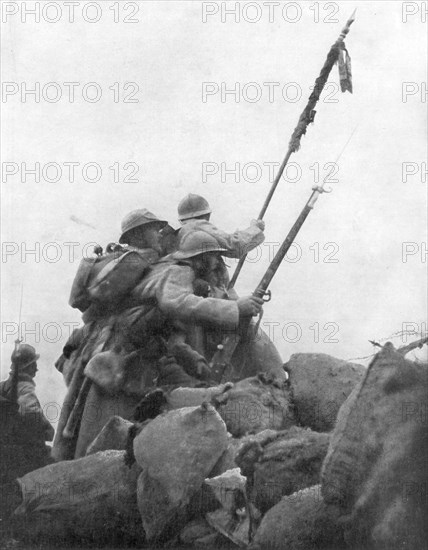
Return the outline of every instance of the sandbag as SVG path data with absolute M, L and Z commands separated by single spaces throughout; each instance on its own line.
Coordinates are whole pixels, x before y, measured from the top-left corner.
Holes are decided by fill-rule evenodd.
M 360 365 L 341 360 L 325 354 L 307 353 L 292 354 L 285 368 L 289 374 L 291 387 L 296 410 L 296 415 L 300 425 L 322 432 L 327 432 L 333 429 L 339 409 L 342 404 L 355 386 L 362 379 L 366 368 Z
M 223 508 L 230 512 L 235 512 L 236 509 L 241 507 L 246 504 L 243 496 L 246 484 L 246 477 L 242 475 L 239 468 L 235 467 L 217 476 L 205 479 L 205 484 L 212 488 L 215 497 L 222 507 Z
M 181 531 L 179 537 L 179 542 L 188 546 L 194 545 L 198 540 L 207 536 L 215 533 L 214 529 L 210 527 L 206 520 L 203 518 L 197 518 L 190 521 Z
M 241 437 L 246 434 L 259 432 L 266 429 L 282 430 L 296 424 L 293 407 L 287 381 L 262 374 L 258 376 L 239 381 L 232 388 L 213 398 L 216 408 L 226 424 L 228 431 L 235 437 Z
M 232 382 L 211 387 L 205 388 L 193 388 L 183 387 L 177 388 L 166 394 L 167 405 L 168 409 L 176 409 L 186 407 L 198 406 L 205 402 L 211 402 L 213 398 L 220 395 L 233 387 Z
M 428 511 L 426 492 L 426 484 L 428 456 L 428 432 L 426 420 L 428 385 L 426 365 L 420 365 L 406 360 L 394 350 L 392 344 L 386 344 L 371 363 L 364 378 L 341 408 L 337 425 L 332 435 L 322 474 L 322 493 L 326 502 L 337 505 L 346 523 L 347 536 L 350 544 L 379 549 L 405 549 L 422 548 L 428 537 L 426 522 Z
M 320 486 L 316 485 L 282 498 L 280 502 L 270 509 L 263 518 L 252 543 L 248 550 L 322 550 L 343 550 L 347 548 L 344 540 L 342 530 L 338 522 L 338 515 L 335 509 L 327 506 L 322 499 L 320 492 Z
M 86 456 L 102 451 L 109 450 L 126 450 L 129 428 L 134 424 L 118 416 L 113 416 L 106 424 L 99 434 L 89 446 L 86 451 Z
M 15 511 L 13 517 L 14 529 L 19 533 L 27 533 L 32 541 L 42 538 L 44 542 L 58 540 L 64 541 L 85 540 L 96 542 L 109 541 L 117 536 L 132 536 L 143 540 L 143 533 L 137 507 L 136 494 L 136 483 L 140 470 L 136 465 L 131 469 L 124 465 L 124 451 L 104 451 L 78 460 L 59 462 L 31 472 L 18 479 L 23 499 L 21 504 Z
M 228 442 L 226 450 L 223 453 L 218 460 L 208 477 L 210 478 L 218 476 L 225 472 L 237 467 L 236 458 L 243 441 L 243 439 L 234 438 L 228 433 Z
M 243 473 L 251 479 L 249 486 L 249 498 L 263 514 L 280 501 L 282 497 L 319 483 L 322 464 L 327 452 L 329 441 L 329 435 L 302 428 L 293 427 L 288 430 L 280 432 L 267 432 L 267 437 L 260 442 L 255 438 L 248 437 L 242 446 L 236 460 Z
M 227 380 L 236 381 L 255 376 L 260 373 L 284 380 L 286 379 L 286 374 L 283 368 L 283 361 L 274 343 L 263 330 L 259 328 L 256 335 L 248 341 L 242 340 L 238 345 L 231 359 L 232 367 L 230 377 L 226 377 L 223 381 Z M 254 327 L 254 322 L 252 321 L 250 327 L 250 332 Z M 222 340 L 217 340 L 217 344 Z
M 148 541 L 160 540 L 173 535 L 188 521 L 187 507 L 191 499 L 200 489 L 204 481 L 227 446 L 227 433 L 225 424 L 212 406 L 205 405 L 200 407 L 190 407 L 167 412 L 155 418 L 135 437 L 133 446 L 136 461 L 143 470 L 138 479 L 138 505 Z

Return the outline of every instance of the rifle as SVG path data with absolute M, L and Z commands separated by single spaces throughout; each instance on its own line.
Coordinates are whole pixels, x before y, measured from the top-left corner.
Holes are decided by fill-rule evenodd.
M 310 212 L 313 208 L 320 194 L 331 192 L 331 189 L 326 189 L 322 186 L 313 186 L 311 195 L 269 266 L 261 280 L 254 291 L 252 295 L 260 298 L 267 302 L 271 300 L 271 294 L 268 288 L 281 263 L 286 255 L 307 217 Z M 222 343 L 218 347 L 210 363 L 212 380 L 217 383 L 221 383 L 226 371 L 230 366 L 232 357 L 239 342 L 248 337 L 248 333 L 251 320 L 251 317 L 246 317 L 241 320 L 238 333 L 226 336 Z
M 314 186 L 310 197 L 282 244 L 255 290 L 253 295 L 267 302 L 271 300 L 271 293 L 268 287 L 306 219 L 309 213 L 313 208 L 320 194 L 325 193 L 329 193 L 333 190 L 324 188 L 324 184 L 320 186 Z M 219 383 L 221 382 L 227 368 L 230 367 L 232 357 L 235 350 L 240 341 L 247 337 L 251 319 L 250 317 L 242 320 L 237 334 L 227 336 L 222 343 L 217 346 L 217 350 L 214 355 L 210 363 L 211 373 L 211 377 L 213 381 Z M 336 158 L 334 163 L 337 163 L 341 157 L 356 131 L 356 126 Z
M 263 219 L 265 213 L 269 205 L 281 177 L 292 153 L 299 150 L 301 137 L 306 133 L 308 125 L 314 121 L 316 111 L 314 109 L 328 78 L 334 64 L 339 61 L 340 84 L 342 92 L 349 91 L 352 93 L 352 87 L 350 67 L 350 59 L 344 44 L 344 40 L 349 31 L 351 26 L 355 19 L 355 15 L 356 9 L 346 23 L 335 43 L 331 47 L 320 73 L 314 84 L 313 91 L 310 95 L 306 106 L 299 117 L 298 123 L 293 132 L 289 143 L 288 150 L 276 176 L 257 219 Z M 229 284 L 229 288 L 233 288 L 235 284 L 246 258 L 246 253 L 240 258 Z M 346 51 L 346 61 L 343 61 L 343 51 Z

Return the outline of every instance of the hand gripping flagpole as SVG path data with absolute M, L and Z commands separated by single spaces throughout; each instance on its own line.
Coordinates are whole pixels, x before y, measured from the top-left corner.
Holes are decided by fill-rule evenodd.
M 307 104 L 300 116 L 298 123 L 292 134 L 289 144 L 287 153 L 280 167 L 257 219 L 262 219 L 269 205 L 281 177 L 292 153 L 299 150 L 301 137 L 306 133 L 308 125 L 314 121 L 316 111 L 314 109 L 319 99 L 334 64 L 338 61 L 341 87 L 342 92 L 348 91 L 352 93 L 351 67 L 349 55 L 345 47 L 344 40 L 349 32 L 351 26 L 355 19 L 355 9 L 336 41 L 331 47 L 324 64 L 318 77 L 315 81 L 314 87 Z M 231 280 L 229 284 L 229 288 L 234 286 L 244 263 L 246 258 L 246 253 L 240 259 Z

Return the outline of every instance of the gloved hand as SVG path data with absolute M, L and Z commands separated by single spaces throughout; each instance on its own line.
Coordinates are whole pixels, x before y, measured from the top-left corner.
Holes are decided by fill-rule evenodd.
M 174 356 L 179 364 L 188 375 L 203 380 L 209 380 L 211 375 L 211 371 L 207 362 L 204 357 L 194 350 L 188 344 L 182 343 L 178 343 L 173 345 L 170 351 Z
M 191 387 L 195 385 L 195 380 L 185 372 L 183 368 L 178 364 L 174 356 L 169 355 L 161 358 L 158 365 L 159 375 L 157 381 L 157 386 L 168 386 L 170 385 L 186 387 Z
M 264 231 L 265 227 L 265 223 L 264 220 L 260 219 L 254 219 L 251 221 L 251 225 L 255 225 L 256 226 L 262 231 Z
M 260 298 L 251 295 L 251 296 L 242 297 L 237 300 L 237 303 L 240 317 L 244 317 L 255 316 L 259 314 L 262 308 L 263 304 L 263 300 Z

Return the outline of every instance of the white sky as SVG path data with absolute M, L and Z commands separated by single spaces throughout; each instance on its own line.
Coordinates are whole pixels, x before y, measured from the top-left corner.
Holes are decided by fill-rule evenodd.
M 97 23 L 86 22 L 96 14 L 84 1 L 75 7 L 75 23 L 69 22 L 68 9 L 61 1 L 62 18 L 55 24 L 43 20 L 43 5 L 39 24 L 28 14 L 24 23 L 21 2 L 4 2 L 12 13 L 2 25 L 2 78 L 16 94 L 2 97 L 2 164 L 15 162 L 19 172 L 2 180 L 2 242 L 12 254 L 2 257 L 2 378 L 6 378 L 15 334 L 8 335 L 9 324 L 18 321 L 20 289 L 24 283 L 23 319 L 28 329 L 36 328 L 40 343 L 28 332 L 26 340 L 41 352 L 37 389 L 43 403 L 63 401 L 64 385 L 53 365 L 69 332 L 66 323 L 79 322 L 79 313 L 68 306 L 68 293 L 85 243 L 97 241 L 104 245 L 118 237 L 121 219 L 131 209 L 145 207 L 176 224 L 176 203 L 189 192 L 203 193 L 214 209 L 212 220 L 227 231 L 245 226 L 259 212 L 270 186 L 267 162 L 281 162 L 290 137 L 331 44 L 355 6 L 358 14 L 346 43 L 353 61 L 354 95 L 338 93 L 338 75 L 335 67 L 301 149 L 290 160 L 300 164 L 302 176 L 299 182 L 281 182 L 266 215 L 266 242 L 281 242 L 309 196 L 315 173 L 308 168 L 318 162 L 323 177 L 325 163 L 334 161 L 355 128 L 356 132 L 342 155 L 333 194 L 321 196 L 297 239 L 299 261 L 283 263 L 272 285 L 273 301 L 265 307 L 263 326 L 276 322 L 274 339 L 285 361 L 295 352 L 323 352 L 343 358 L 366 356 L 374 351 L 367 340 L 386 337 L 403 329 L 403 323 L 412 323 L 417 332 L 426 329 L 426 176 L 421 175 L 426 157 L 426 15 L 422 14 L 423 3 L 394 1 L 280 2 L 270 23 L 267 3 L 258 2 L 260 21 L 251 23 L 257 14 L 254 2 L 240 2 L 241 21 L 229 14 L 222 23 L 223 2 L 208 2 L 206 9 L 219 11 L 202 21 L 203 5 L 198 1 L 152 1 L 123 3 L 97 2 L 102 17 Z M 242 295 L 252 291 L 269 263 L 268 246 L 263 246 L 258 260 L 246 266 L 236 288 Z M 37 161 L 42 166 L 55 162 L 63 168 L 62 180 L 54 183 L 28 175 L 21 181 L 21 162 L 32 168 Z M 21 99 L 22 87 L 33 88 L 35 83 L 57 82 L 63 95 L 57 104 L 28 95 L 25 104 Z M 222 100 L 220 92 L 201 101 L 204 81 L 242 89 L 237 101 L 229 94 Z M 262 167 L 257 182 L 253 168 L 236 179 L 230 174 L 221 179 L 221 162 L 229 169 L 255 162 Z M 98 163 L 103 172 L 98 184 L 85 181 L 81 167 L 89 162 Z M 82 89 L 88 82 L 97 82 L 103 94 L 96 104 L 83 100 Z M 133 81 L 139 85 L 138 103 L 122 103 L 124 83 Z M 138 183 L 123 182 L 127 162 L 139 165 Z M 202 163 L 217 163 L 219 172 L 202 180 Z M 65 162 L 78 162 L 75 181 L 70 183 Z M 78 82 L 74 104 L 69 102 L 66 82 Z M 133 14 L 137 23 L 112 22 L 118 7 L 120 18 Z M 111 167 L 115 162 L 121 166 L 120 182 L 114 183 Z M 66 242 L 77 242 L 74 262 L 70 262 Z M 403 162 L 417 173 L 402 181 Z M 276 82 L 274 100 L 269 102 L 267 82 Z M 114 103 L 112 85 L 119 82 L 120 102 Z M 40 246 L 40 258 L 25 254 L 24 250 Z M 263 93 L 259 101 L 250 102 L 258 88 Z M 55 341 L 55 326 L 61 329 L 62 339 Z M 288 102 L 280 92 L 288 84 Z M 44 15 L 55 18 L 55 6 Z M 403 261 L 403 245 L 411 254 Z M 324 262 L 329 252 L 336 263 Z M 403 85 L 411 94 L 403 100 Z M 293 101 L 296 90 L 301 90 L 301 98 Z M 76 223 L 72 216 L 95 227 Z M 326 17 L 340 22 L 323 22 Z M 46 92 L 54 97 L 53 86 Z

